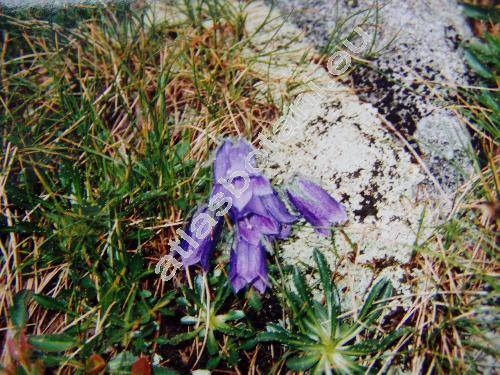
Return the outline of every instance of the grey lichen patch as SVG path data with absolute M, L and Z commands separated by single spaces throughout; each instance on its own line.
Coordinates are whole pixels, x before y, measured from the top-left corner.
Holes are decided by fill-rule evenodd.
M 473 37 L 456 0 L 409 1 L 405 0 L 378 0 L 339 1 L 319 0 L 310 3 L 303 0 L 277 0 L 278 6 L 296 22 L 319 47 L 325 46 L 331 33 L 342 20 L 349 19 L 344 26 L 344 34 L 348 35 L 359 23 L 366 33 L 373 35 L 376 27 L 377 36 L 374 51 L 384 47 L 392 40 L 392 44 L 372 63 L 375 69 L 357 66 L 347 81 L 352 81 L 362 99 L 370 103 L 407 138 L 410 143 L 424 159 L 445 190 L 452 192 L 471 171 L 469 159 L 464 153 L 464 142 L 455 142 L 457 132 L 462 133 L 461 139 L 467 138 L 467 132 L 457 119 L 457 114 L 446 108 L 452 86 L 467 84 L 470 79 L 459 43 Z M 451 132 L 448 123 L 452 117 L 455 125 Z M 458 169 L 450 163 L 452 159 L 463 168 Z M 442 158 L 441 153 L 452 154 L 452 158 Z M 369 22 L 362 22 L 370 11 L 371 15 Z M 465 144 L 468 148 L 469 139 Z
M 336 230 L 332 240 L 318 235 L 313 229 L 302 223 L 297 226 L 293 239 L 281 246 L 280 254 L 285 262 L 291 264 L 303 263 L 313 265 L 313 249 L 318 248 L 326 254 L 349 306 L 358 303 L 374 280 L 382 275 L 390 278 L 400 293 L 409 293 L 409 285 L 405 281 L 403 265 L 410 262 L 414 244 L 419 234 L 425 234 L 435 218 L 428 212 L 434 212 L 432 200 L 418 198 L 424 190 L 426 178 L 418 164 L 413 163 L 410 156 L 383 127 L 372 105 L 360 102 L 357 97 L 347 92 L 340 84 L 330 84 L 324 101 L 320 101 L 314 93 L 302 95 L 290 109 L 289 114 L 280 125 L 279 130 L 269 138 L 265 173 L 277 182 L 285 182 L 296 175 L 301 175 L 318 183 L 344 204 L 348 212 L 349 222 L 344 228 Z
M 277 183 L 284 183 L 297 174 L 318 183 L 344 204 L 350 220 L 343 228 L 336 228 L 332 238 L 324 238 L 303 221 L 296 224 L 292 237 L 287 242 L 280 242 L 279 255 L 287 265 L 304 264 L 314 268 L 313 251 L 317 247 L 327 257 L 344 301 L 344 308 L 358 308 L 370 286 L 383 276 L 390 279 L 401 297 L 393 302 L 396 307 L 410 302 L 409 296 L 417 291 L 411 289 L 420 276 L 420 270 L 412 268 L 411 263 L 415 243 L 424 240 L 430 233 L 438 217 L 440 200 L 429 188 L 429 178 L 396 137 L 385 129 L 379 118 L 378 110 L 371 104 L 361 102 L 348 87 L 333 80 L 323 68 L 313 63 L 303 63 L 302 57 L 312 47 L 295 26 L 288 23 L 260 2 L 255 2 L 248 8 L 251 12 L 246 25 L 249 33 L 254 32 L 266 17 L 274 21 L 261 29 L 272 38 L 272 42 L 264 35 L 250 48 L 266 56 L 266 51 L 280 49 L 280 54 L 273 56 L 273 61 L 255 65 L 251 68 L 265 70 L 276 84 L 273 88 L 275 97 L 280 97 L 290 82 L 308 83 L 299 89 L 308 93 L 299 96 L 289 108 L 287 113 L 269 134 L 261 134 L 261 147 L 268 155 L 260 161 L 265 167 L 265 173 Z M 289 35 L 297 36 L 296 40 L 290 42 Z
M 431 171 L 435 174 L 440 185 L 446 187 L 456 186 L 456 181 L 453 180 L 457 174 L 465 176 L 470 173 L 471 166 L 469 160 L 471 160 L 469 153 L 473 153 L 469 135 L 463 125 L 451 111 L 445 109 L 441 109 L 433 112 L 419 121 L 415 136 L 419 141 L 420 147 L 427 156 L 426 160 Z

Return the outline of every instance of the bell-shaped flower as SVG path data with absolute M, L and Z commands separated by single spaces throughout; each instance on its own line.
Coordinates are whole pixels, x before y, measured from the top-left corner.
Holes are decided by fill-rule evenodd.
M 344 207 L 322 188 L 313 182 L 300 178 L 295 180 L 293 184 L 287 189 L 288 196 L 292 204 L 307 221 L 314 226 L 316 231 L 326 236 L 330 235 L 331 226 L 347 221 L 347 215 Z
M 246 241 L 242 237 L 238 237 L 236 241 L 235 246 L 231 252 L 230 261 L 230 280 L 235 292 L 237 292 L 248 285 L 255 287 L 260 293 L 264 292 L 268 284 L 268 279 L 265 249 L 261 244 L 252 244 Z
M 224 179 L 234 174 L 243 172 L 250 176 L 257 174 L 255 156 L 252 152 L 254 151 L 253 147 L 245 140 L 241 139 L 234 141 L 230 139 L 226 139 L 222 145 L 217 149 L 214 165 L 214 178 L 217 183 L 219 180 Z
M 286 236 L 290 231 L 290 224 L 296 221 L 296 217 L 290 214 L 267 178 L 258 172 L 256 168 L 255 159 L 252 146 L 243 140 L 233 141 L 227 139 L 217 151 L 214 169 L 214 176 L 216 180 L 213 191 L 212 196 L 222 193 L 224 197 L 230 198 L 232 203 L 231 212 L 232 216 L 235 221 L 250 212 L 254 212 L 275 222 L 279 229 L 279 233 L 271 233 L 281 238 Z
M 295 222 L 298 218 L 290 213 L 284 203 L 275 191 L 273 194 L 266 195 L 261 197 L 261 201 L 266 208 L 268 213 L 277 221 L 278 221 L 280 230 L 276 237 L 282 239 L 287 238 L 291 232 L 291 224 Z
M 199 263 L 204 270 L 208 271 L 210 267 L 210 260 L 216 245 L 219 239 L 222 228 L 222 217 L 216 216 L 213 211 L 209 210 L 207 205 L 203 205 L 198 208 L 192 217 L 183 237 L 180 244 L 180 249 L 176 251 L 180 253 L 184 266 L 189 266 L 194 265 Z
M 261 175 L 255 175 L 251 176 L 247 175 L 239 176 L 226 180 L 224 184 L 215 183 L 213 189 L 212 196 L 222 193 L 224 197 L 230 198 L 232 203 L 232 211 L 242 211 L 254 196 L 261 196 L 268 195 L 273 193 L 273 189 L 268 179 Z

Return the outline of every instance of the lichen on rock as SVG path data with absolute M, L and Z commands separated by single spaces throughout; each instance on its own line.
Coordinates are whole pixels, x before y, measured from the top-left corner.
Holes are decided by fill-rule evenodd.
M 313 248 L 319 248 L 326 254 L 337 274 L 347 300 L 360 297 L 380 273 L 409 262 L 418 234 L 427 231 L 435 217 L 433 203 L 424 193 L 426 177 L 404 149 L 383 127 L 373 106 L 361 102 L 340 84 L 329 83 L 325 101 L 320 102 L 315 94 L 307 93 L 298 98 L 276 133 L 269 138 L 267 149 L 266 174 L 279 182 L 284 182 L 298 174 L 313 180 L 325 188 L 346 207 L 350 220 L 342 230 L 336 230 L 333 242 L 318 235 L 305 225 L 299 225 L 292 240 L 281 246 L 280 254 L 286 263 L 293 264 L 300 262 L 313 265 Z M 402 292 L 403 268 L 393 272 L 384 272 Z
M 460 45 L 462 41 L 471 38 L 472 34 L 457 2 L 453 0 L 408 1 L 404 0 L 371 0 L 339 1 L 319 0 L 312 2 L 301 0 L 277 0 L 277 4 L 284 14 L 290 14 L 290 19 L 305 31 L 310 39 L 319 47 L 327 45 L 332 32 L 337 30 L 337 25 L 343 25 L 341 34 L 346 37 L 358 24 L 367 35 L 375 36 L 373 47 L 371 37 L 365 52 L 373 51 L 371 67 L 357 66 L 345 81 L 353 83 L 361 99 L 370 103 L 407 138 L 409 142 L 421 155 L 445 191 L 452 192 L 473 171 L 465 151 L 471 143 L 466 129 L 458 120 L 459 115 L 448 107 L 447 102 L 453 92 L 450 88 L 469 83 L 470 78 Z M 462 168 L 455 168 L 450 161 L 454 159 Z M 463 142 L 456 142 L 458 136 Z M 443 154 L 453 156 L 443 158 Z

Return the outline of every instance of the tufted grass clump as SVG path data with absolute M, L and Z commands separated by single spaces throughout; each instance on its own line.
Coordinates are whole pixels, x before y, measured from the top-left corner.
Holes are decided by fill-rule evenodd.
M 178 1 L 142 7 L 125 3 L 46 11 L 24 10 L 0 14 L 1 37 L 0 134 L 2 144 L 0 182 L 1 223 L 0 228 L 1 270 L 0 313 L 1 325 L 14 335 L 14 346 L 41 359 L 45 367 L 81 371 L 100 364 L 122 352 L 120 360 L 158 352 L 158 338 L 173 328 L 176 310 L 167 308 L 174 296 L 166 293 L 150 265 L 169 250 L 168 242 L 191 208 L 206 196 L 211 183 L 211 169 L 204 164 L 220 137 L 235 135 L 253 139 L 260 129 L 268 127 L 276 118 L 279 108 L 266 90 L 268 77 L 252 68 L 260 53 L 251 53 L 253 35 L 245 32 L 246 8 L 230 1 Z M 164 363 L 183 357 L 186 367 L 192 356 L 183 349 Z M 25 345 L 25 335 L 38 335 L 31 339 L 31 349 Z

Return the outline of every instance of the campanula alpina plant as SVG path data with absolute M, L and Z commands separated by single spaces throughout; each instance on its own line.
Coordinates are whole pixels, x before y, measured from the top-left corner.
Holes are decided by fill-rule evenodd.
M 214 185 L 209 204 L 197 210 L 188 227 L 188 234 L 177 250 L 181 255 L 184 265 L 190 266 L 199 263 L 206 272 L 209 267 L 209 261 L 216 245 L 221 229 L 221 218 L 209 213 L 213 201 L 228 202 L 227 212 L 233 224 L 233 246 L 230 256 L 230 278 L 233 288 L 237 292 L 250 284 L 260 292 L 264 292 L 268 284 L 266 251 L 274 241 L 288 237 L 292 229 L 291 225 L 298 220 L 299 216 L 292 214 L 288 209 L 283 199 L 257 166 L 255 158 L 255 151 L 249 143 L 243 139 L 233 140 L 227 138 L 217 151 L 214 166 Z M 298 179 L 288 189 L 288 196 L 292 204 L 303 217 L 321 234 L 329 235 L 331 226 L 346 221 L 347 217 L 344 207 L 319 186 L 305 179 Z M 201 244 L 194 241 L 191 234 L 196 232 L 196 238 L 201 239 Z M 205 233 L 208 238 L 201 238 L 199 232 Z M 198 220 L 198 215 L 204 215 L 205 220 Z M 198 227 L 194 223 L 204 223 Z M 213 227 L 207 228 L 207 223 Z
M 209 210 L 207 205 L 203 205 L 198 208 L 194 214 L 187 231 L 188 236 L 181 241 L 181 248 L 186 250 L 180 254 L 184 265 L 188 266 L 196 264 L 200 264 L 204 271 L 208 271 L 210 267 L 210 260 L 216 244 L 220 237 L 222 226 L 222 217 L 216 215 L 211 211 Z M 202 216 L 200 215 L 206 215 L 216 223 L 212 226 L 210 221 L 202 221 L 198 219 Z M 197 238 L 201 238 L 201 242 L 190 241 L 193 237 Z M 206 231 L 207 236 L 200 236 Z
M 287 190 L 288 197 L 294 206 L 306 220 L 315 227 L 316 231 L 327 236 L 330 235 L 330 228 L 334 225 L 347 221 L 347 215 L 344 207 L 326 192 L 323 188 L 312 182 L 298 177 L 291 186 Z

